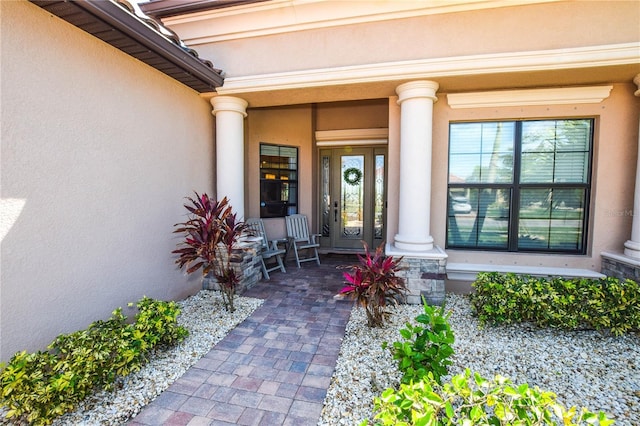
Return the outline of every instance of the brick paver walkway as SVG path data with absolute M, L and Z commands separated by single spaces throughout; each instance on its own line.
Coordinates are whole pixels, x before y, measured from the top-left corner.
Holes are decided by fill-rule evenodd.
M 320 417 L 324 399 L 332 376 L 352 303 L 332 300 L 343 284 L 341 271 L 335 269 L 338 264 L 353 264 L 352 259 L 324 257 L 320 267 L 309 263 L 303 264 L 301 270 L 289 263 L 286 274 L 273 272 L 270 281 L 262 281 L 243 295 L 264 299 L 264 304 L 216 345 L 210 352 L 127 424 L 131 426 L 148 425 L 316 425 Z

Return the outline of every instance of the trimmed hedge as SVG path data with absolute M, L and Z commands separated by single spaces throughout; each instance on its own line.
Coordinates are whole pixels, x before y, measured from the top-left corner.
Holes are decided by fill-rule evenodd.
M 50 424 L 54 418 L 74 409 L 77 404 L 97 388 L 111 389 L 116 378 L 140 369 L 149 353 L 156 346 L 173 344 L 182 340 L 188 335 L 188 331 L 177 324 L 177 317 L 180 312 L 176 303 L 155 300 L 145 297 L 136 304 L 139 310 L 134 324 L 127 324 L 120 308 L 116 309 L 108 321 L 95 321 L 85 330 L 58 336 L 48 347 L 48 351 L 39 351 L 35 353 L 19 352 L 13 357 L 0 374 L 0 405 L 8 408 L 6 418 L 21 419 L 35 425 Z
M 491 324 L 530 322 L 542 327 L 555 327 L 567 329 L 606 329 L 615 335 L 619 335 L 640 329 L 640 285 L 632 280 L 621 280 L 610 277 L 599 279 L 585 279 L 541 278 L 528 275 L 504 274 L 492 272 L 478 274 L 477 280 L 472 284 L 476 291 L 470 296 L 473 310 L 481 322 Z

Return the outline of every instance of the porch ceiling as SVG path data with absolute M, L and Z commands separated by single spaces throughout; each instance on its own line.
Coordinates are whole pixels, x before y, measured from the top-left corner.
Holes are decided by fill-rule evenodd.
M 30 0 L 31 2 L 126 53 L 136 58 L 180 82 L 201 93 L 212 91 L 223 84 L 222 71 L 214 68 L 211 62 L 199 59 L 195 51 L 183 45 L 177 36 L 168 30 L 163 34 L 158 23 L 135 15 L 133 5 L 106 1 L 97 1 L 79 0 L 75 1 L 37 0 Z

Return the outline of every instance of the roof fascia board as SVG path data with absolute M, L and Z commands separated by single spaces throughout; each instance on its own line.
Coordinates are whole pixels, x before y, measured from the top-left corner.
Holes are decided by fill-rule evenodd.
M 256 92 L 351 84 L 391 81 L 408 81 L 418 79 L 432 79 L 444 77 L 554 70 L 640 64 L 640 42 L 537 51 L 501 53 L 416 60 L 364 65 L 234 77 L 226 77 L 224 85 L 215 90 L 221 95 L 229 95 Z
M 92 14 L 150 49 L 176 65 L 182 67 L 195 77 L 205 81 L 212 81 L 216 87 L 223 84 L 223 78 L 213 70 L 210 69 L 186 51 L 133 15 L 116 3 L 111 1 L 85 1 L 75 1 L 77 6 Z
M 162 20 L 165 25 L 176 28 L 185 42 L 190 46 L 253 37 L 330 27 L 446 13 L 554 2 L 561 0 L 429 0 L 405 2 L 401 1 L 371 2 L 339 2 L 323 0 L 272 0 L 164 18 Z

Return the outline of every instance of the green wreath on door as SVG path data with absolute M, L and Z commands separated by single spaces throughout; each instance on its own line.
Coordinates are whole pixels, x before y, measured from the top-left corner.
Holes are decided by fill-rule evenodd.
M 357 168 L 353 167 L 346 169 L 343 174 L 343 180 L 348 184 L 352 186 L 358 185 L 361 181 L 363 175 L 361 170 Z

